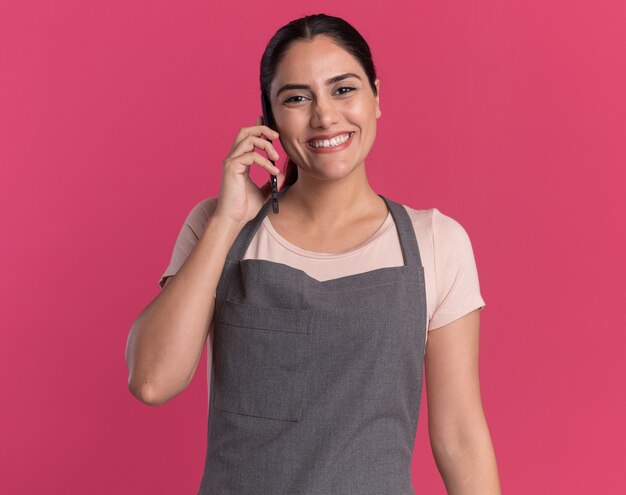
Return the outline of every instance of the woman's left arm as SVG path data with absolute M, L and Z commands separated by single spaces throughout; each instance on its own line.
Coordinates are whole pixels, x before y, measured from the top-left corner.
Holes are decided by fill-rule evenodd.
M 494 450 L 481 402 L 478 367 L 480 310 L 476 309 L 460 318 L 429 333 L 425 357 L 429 436 L 435 461 L 449 495 L 500 495 L 501 492 Z

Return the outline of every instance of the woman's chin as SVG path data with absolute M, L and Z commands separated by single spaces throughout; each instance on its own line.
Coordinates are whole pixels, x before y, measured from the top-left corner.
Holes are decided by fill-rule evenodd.
M 299 176 L 306 176 L 310 177 L 314 180 L 321 181 L 340 181 L 354 174 L 360 168 L 357 166 L 351 166 L 347 164 L 338 163 L 336 164 L 328 164 L 323 167 L 319 166 L 311 169 L 306 172 L 299 171 Z

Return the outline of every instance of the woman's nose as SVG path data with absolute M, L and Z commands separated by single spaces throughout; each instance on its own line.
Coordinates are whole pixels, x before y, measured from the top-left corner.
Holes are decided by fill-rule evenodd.
M 338 117 L 339 113 L 338 110 L 331 99 L 324 98 L 316 99 L 312 107 L 311 126 L 316 127 L 329 128 L 338 122 Z

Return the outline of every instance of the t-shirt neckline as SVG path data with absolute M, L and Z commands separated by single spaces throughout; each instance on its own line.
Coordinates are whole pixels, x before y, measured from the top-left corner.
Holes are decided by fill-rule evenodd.
M 373 242 L 385 234 L 393 225 L 393 218 L 390 210 L 388 212 L 386 219 L 377 230 L 368 238 L 361 243 L 350 250 L 338 253 L 329 253 L 317 252 L 303 249 L 289 242 L 276 231 L 271 223 L 268 216 L 263 219 L 262 224 L 273 239 L 286 249 L 300 256 L 321 259 L 334 259 L 346 257 L 358 254 Z

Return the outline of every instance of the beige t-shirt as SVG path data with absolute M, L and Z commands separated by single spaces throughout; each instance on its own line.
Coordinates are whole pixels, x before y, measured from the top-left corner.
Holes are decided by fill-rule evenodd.
M 427 327 L 429 331 L 439 328 L 478 308 L 482 309 L 486 305 L 480 293 L 478 275 L 470 239 L 464 228 L 455 220 L 434 208 L 426 210 L 416 210 L 403 205 L 409 215 L 415 232 L 424 271 L 427 307 Z M 278 234 L 266 216 L 247 249 L 244 259 L 262 259 L 281 263 L 302 270 L 313 278 L 322 281 L 365 272 L 384 267 L 403 266 L 403 258 L 397 230 L 391 212 L 380 227 L 369 239 L 347 252 L 336 254 L 319 253 L 305 250 L 292 244 Z M 162 288 L 167 277 L 176 274 L 191 252 L 205 229 L 207 221 L 217 206 L 217 198 L 207 198 L 194 206 L 188 215 L 180 231 L 168 266 L 158 283 Z M 212 351 L 212 327 L 208 341 L 208 356 Z

